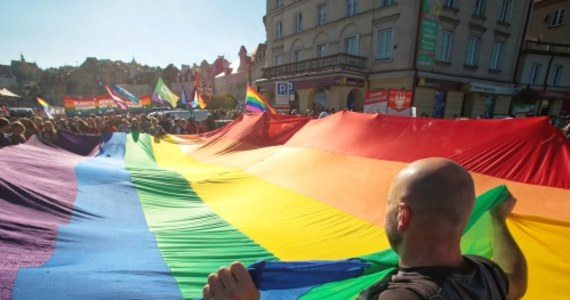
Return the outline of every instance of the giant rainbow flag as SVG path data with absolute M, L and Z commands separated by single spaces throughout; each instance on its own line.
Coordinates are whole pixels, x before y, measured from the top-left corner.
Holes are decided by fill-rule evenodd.
M 208 274 L 238 259 L 248 265 L 265 299 L 354 299 L 362 290 L 380 280 L 397 266 L 397 257 L 390 249 L 383 229 L 385 197 L 393 176 L 410 161 L 431 156 L 447 157 L 464 165 L 474 177 L 478 197 L 476 207 L 461 242 L 463 252 L 493 257 L 492 227 L 486 210 L 505 199 L 507 187 L 519 200 L 507 223 L 528 260 L 529 276 L 527 299 L 567 299 L 570 281 L 570 142 L 544 118 L 500 120 L 438 120 L 340 112 L 323 119 L 264 114 L 246 114 L 223 128 L 198 136 L 171 136 L 158 140 L 145 134 L 116 133 L 108 136 L 76 136 L 62 132 L 56 145 L 34 138 L 23 145 L 0 149 L 0 299 L 191 299 L 199 297 Z

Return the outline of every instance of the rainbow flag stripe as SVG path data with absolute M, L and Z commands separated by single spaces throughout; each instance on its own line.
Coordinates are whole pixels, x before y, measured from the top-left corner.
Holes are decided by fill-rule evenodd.
M 45 110 L 47 110 L 49 108 L 49 104 L 46 101 L 39 97 L 36 97 L 37 100 L 40 105 Z
M 248 85 L 246 93 L 246 99 L 245 106 L 246 110 L 254 112 L 267 112 L 276 113 L 275 109 L 256 91 L 254 87 Z
M 26 143 L 0 150 L 0 298 L 9 299 L 199 299 L 208 274 L 238 259 L 248 265 L 264 299 L 355 299 L 360 291 L 380 280 L 397 266 L 397 255 L 391 251 L 383 229 L 386 192 L 394 175 L 410 161 L 431 156 L 447 157 L 464 165 L 473 175 L 479 197 L 462 241 L 462 252 L 493 257 L 493 236 L 488 209 L 504 200 L 507 188 L 519 199 L 514 212 L 508 219 L 508 225 L 528 261 L 529 285 L 525 299 L 566 299 L 570 284 L 570 172 L 570 142 L 544 118 L 501 120 L 448 120 L 420 119 L 341 112 L 322 119 L 270 114 L 246 114 L 219 130 L 198 136 L 168 136 L 158 141 L 145 134 L 118 133 L 102 136 L 76 136 L 62 131 L 55 145 L 34 137 Z

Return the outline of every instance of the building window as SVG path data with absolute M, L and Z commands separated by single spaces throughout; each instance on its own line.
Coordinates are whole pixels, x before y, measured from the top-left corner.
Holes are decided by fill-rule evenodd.
M 540 75 L 541 68 L 541 64 L 533 63 L 531 67 L 531 70 L 529 78 L 529 83 L 532 84 L 538 84 L 539 79 Z
M 551 18 L 550 26 L 559 26 L 563 24 L 564 22 L 564 20 L 566 8 L 562 8 L 557 10 L 552 14 L 552 20 Z
M 485 12 L 486 4 L 486 0 L 477 0 L 475 6 L 474 14 L 478 16 L 484 16 Z
M 297 33 L 301 32 L 302 28 L 302 14 L 297 14 L 295 17 L 295 32 Z
M 276 5 L 276 8 L 279 8 L 283 6 L 284 5 L 284 1 L 282 0 L 277 0 L 275 1 Z
M 440 31 L 439 36 L 439 41 L 437 51 L 437 59 L 441 61 L 449 62 L 451 57 L 451 46 L 452 32 L 448 31 Z
M 559 84 L 560 78 L 562 74 L 563 66 L 561 65 L 554 65 L 551 71 L 550 78 L 550 85 L 554 86 L 558 86 Z
M 316 52 L 317 57 L 323 57 L 327 55 L 327 45 L 325 44 L 318 44 L 316 48 L 317 54 Z
M 302 61 L 303 59 L 303 54 L 302 49 L 298 49 L 293 52 L 293 60 L 296 62 Z
M 479 51 L 480 38 L 474 36 L 470 36 L 468 42 L 467 49 L 465 65 L 475 66 L 477 63 Z
M 512 6 L 512 0 L 503 0 L 503 2 L 500 13 L 499 18 L 499 22 L 508 24 L 509 23 L 510 23 L 511 14 Z
M 383 5 L 384 6 L 388 6 L 395 5 L 396 3 L 396 1 L 394 0 L 384 0 L 382 1 Z
M 381 60 L 391 59 L 392 55 L 392 44 L 393 30 L 394 29 L 390 28 L 389 29 L 379 30 L 378 33 L 378 39 L 376 59 Z
M 493 70 L 500 70 L 501 67 L 502 57 L 503 48 L 504 46 L 502 42 L 495 42 L 493 48 L 491 60 L 489 68 Z
M 454 6 L 454 2 L 456 1 L 452 0 L 445 0 L 443 1 L 443 5 L 444 7 L 453 8 Z
M 275 58 L 275 65 L 282 65 L 283 63 L 283 56 L 281 55 L 276 55 Z
M 281 39 L 282 37 L 282 24 L 283 23 L 279 22 L 277 23 L 276 24 L 276 39 Z
M 325 4 L 318 6 L 318 14 L 319 12 L 318 19 L 318 26 L 326 24 L 327 20 L 327 5 Z
M 347 11 L 346 13 L 347 17 L 353 16 L 357 13 L 358 1 L 359 0 L 347 0 Z
M 356 36 L 352 36 L 344 39 L 344 43 L 345 53 L 352 55 L 358 55 L 358 40 Z

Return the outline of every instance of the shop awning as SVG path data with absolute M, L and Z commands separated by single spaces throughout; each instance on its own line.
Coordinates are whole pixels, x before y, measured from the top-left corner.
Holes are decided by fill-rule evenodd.
M 0 96 L 15 97 L 22 97 L 12 92 L 5 88 L 1 88 L 3 89 L 0 89 Z

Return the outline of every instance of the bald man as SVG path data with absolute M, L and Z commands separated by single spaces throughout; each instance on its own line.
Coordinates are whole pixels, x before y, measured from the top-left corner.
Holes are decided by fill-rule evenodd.
M 475 198 L 474 183 L 469 173 L 461 166 L 449 160 L 441 158 L 428 158 L 411 163 L 398 174 L 392 183 L 387 199 L 385 231 L 392 247 L 399 255 L 399 269 L 396 273 L 361 293 L 359 299 L 518 299 L 526 293 L 527 279 L 526 263 L 522 253 L 509 232 L 505 220 L 517 201 L 511 196 L 503 204 L 492 209 L 490 213 L 494 228 L 494 262 L 478 256 L 462 256 L 460 249 L 460 239 L 474 206 Z M 208 277 L 208 283 L 203 290 L 204 299 L 259 299 L 259 293 L 247 271 L 241 263 L 233 263 L 230 268 L 223 268 Z

